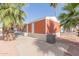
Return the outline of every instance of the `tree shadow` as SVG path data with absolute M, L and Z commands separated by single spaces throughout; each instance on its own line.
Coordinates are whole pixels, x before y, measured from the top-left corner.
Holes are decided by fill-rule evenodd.
M 68 39 L 60 38 L 58 38 L 57 41 L 64 43 L 71 45 L 75 45 L 75 46 L 79 47 L 79 42 L 72 41 Z
M 50 44 L 40 38 L 36 39 L 37 40 L 33 43 L 38 47 L 38 51 L 41 51 L 45 57 L 45 55 L 52 56 L 52 55 L 55 56 L 63 56 L 65 51 L 67 51 L 68 47 L 68 45 L 58 42 L 57 42 L 54 44 Z
M 38 47 L 38 51 L 41 51 L 45 57 L 45 55 L 49 55 L 62 56 L 79 56 L 79 42 L 74 42 L 67 39 L 59 38 L 57 38 L 57 40 L 55 44 L 50 44 L 46 42 L 46 40 L 41 39 L 43 38 L 40 38 L 36 39 L 37 40 L 33 43 Z
M 69 45 L 69 48 L 66 50 L 69 52 L 65 52 L 65 55 L 68 55 L 69 54 L 73 56 L 79 56 L 79 42 L 70 41 L 69 39 L 58 38 L 58 40 L 56 41 L 60 42 L 65 43 Z

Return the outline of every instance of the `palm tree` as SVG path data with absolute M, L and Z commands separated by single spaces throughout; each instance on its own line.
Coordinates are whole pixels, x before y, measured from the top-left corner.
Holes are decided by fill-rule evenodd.
M 24 6 L 26 5 L 22 3 L 15 3 L 17 4 L 13 3 L 9 4 L 11 3 L 0 3 L 0 22 L 4 23 L 3 24 L 3 39 L 6 40 L 11 40 L 15 39 L 14 28 L 17 26 L 22 27 L 23 25 L 24 18 L 25 14 L 23 10 L 22 9 L 23 5 Z
M 56 41 L 56 37 L 55 39 L 56 35 L 52 35 L 51 33 L 51 35 L 47 34 L 47 38 L 46 39 L 48 43 L 55 43 Z M 56 11 L 57 3 L 50 3 L 50 6 L 54 6 L 52 7 L 56 10 L 54 10 L 55 14 L 54 16 L 56 16 Z
M 61 23 L 61 27 L 62 25 L 64 29 L 70 29 L 76 27 L 79 23 L 79 12 L 78 7 L 79 9 L 79 3 L 69 3 L 71 4 L 66 4 L 63 9 L 65 12 L 61 14 L 60 14 L 59 18 Z
M 58 4 L 59 3 L 50 3 L 50 6 L 54 7 L 55 17 L 56 15 L 56 8 Z

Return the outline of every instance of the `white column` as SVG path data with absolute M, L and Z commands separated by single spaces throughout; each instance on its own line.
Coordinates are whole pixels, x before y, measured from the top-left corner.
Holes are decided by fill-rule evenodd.
M 34 33 L 34 23 L 32 23 L 32 33 Z

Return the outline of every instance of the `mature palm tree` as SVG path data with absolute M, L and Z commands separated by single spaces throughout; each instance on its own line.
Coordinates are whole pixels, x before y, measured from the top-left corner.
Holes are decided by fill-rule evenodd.
M 14 29 L 16 26 L 16 25 L 20 27 L 22 27 L 24 19 L 25 14 L 23 10 L 22 9 L 23 5 L 24 6 L 26 5 L 22 3 L 15 3 L 17 4 L 13 3 L 9 4 L 11 3 L 0 3 L 0 22 L 4 23 L 3 24 L 3 39 L 6 40 L 11 40 L 15 39 Z
M 52 35 L 51 33 L 51 35 L 47 34 L 47 38 L 46 39 L 48 43 L 55 43 L 56 41 L 56 37 L 55 39 L 56 35 Z M 56 11 L 57 3 L 50 3 L 50 7 L 51 5 L 54 9 L 54 15 L 56 18 Z
M 59 19 L 60 17 L 61 27 L 62 25 L 64 29 L 70 29 L 77 26 L 78 23 L 79 25 L 79 12 L 78 7 L 79 9 L 79 3 L 69 3 L 71 4 L 66 4 L 63 8 L 63 9 L 65 12 L 61 14 L 60 13 Z
M 54 7 L 55 17 L 56 15 L 56 8 L 58 4 L 59 3 L 50 3 L 50 6 Z

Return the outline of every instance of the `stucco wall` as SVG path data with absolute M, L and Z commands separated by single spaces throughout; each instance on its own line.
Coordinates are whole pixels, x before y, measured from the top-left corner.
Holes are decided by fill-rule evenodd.
M 45 34 L 45 20 L 39 20 L 41 21 L 34 22 L 34 32 L 37 33 L 41 34 Z
M 28 35 L 32 34 L 57 34 L 55 35 L 60 36 L 60 24 L 58 20 L 54 17 L 51 18 L 49 17 L 45 18 L 44 18 L 40 20 L 33 22 L 28 24 L 28 33 L 31 33 Z M 35 36 L 36 36 L 37 35 L 35 35 Z

